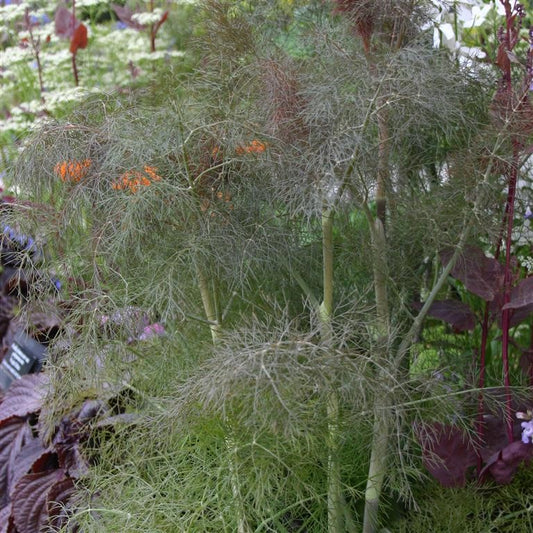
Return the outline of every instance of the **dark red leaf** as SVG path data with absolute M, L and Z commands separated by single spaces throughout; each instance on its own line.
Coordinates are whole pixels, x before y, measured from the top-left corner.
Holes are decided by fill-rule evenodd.
M 417 428 L 417 436 L 421 446 L 423 463 L 430 473 L 434 477 L 444 486 L 449 487 L 464 486 L 468 469 L 475 465 L 477 461 L 477 456 L 474 448 L 464 431 L 459 428 L 438 423 L 422 425 Z
M 13 509 L 14 521 L 19 533 L 35 533 L 40 531 L 48 523 L 49 517 L 48 509 L 49 501 L 49 495 L 54 485 L 65 478 L 64 471 L 59 469 L 49 471 L 26 475 L 20 480 L 12 494 Z
M 71 40 L 70 47 L 70 51 L 72 54 L 76 54 L 78 49 L 83 49 L 87 47 L 88 42 L 87 29 L 85 25 L 82 22 L 75 30 Z
M 0 420 L 6 419 L 12 416 L 17 416 L 24 417 L 32 413 L 35 413 L 40 410 L 46 393 L 49 380 L 47 376 L 43 373 L 37 374 L 29 374 L 25 375 L 11 383 L 0 406 Z
M 489 472 L 496 482 L 502 484 L 507 484 L 511 482 L 520 464 L 524 462 L 530 462 L 533 455 L 533 444 L 526 444 L 521 441 L 516 441 L 508 445 L 497 452 L 490 457 L 480 474 L 480 477 L 485 477 Z
M 55 15 L 55 32 L 58 37 L 63 38 L 70 38 L 73 36 L 75 28 L 78 26 L 79 22 L 72 16 L 72 12 L 64 6 L 61 6 L 57 8 Z
M 484 252 L 479 248 L 472 246 L 468 246 L 459 256 L 454 266 L 451 271 L 451 275 L 462 282 L 469 291 L 486 301 L 492 301 L 496 295 L 500 293 L 503 285 L 504 275 L 504 268 L 496 259 L 485 256 Z M 451 248 L 441 252 L 441 260 L 444 265 L 448 264 L 454 252 Z
M 501 42 L 498 48 L 496 61 L 495 62 L 500 68 L 504 73 L 507 73 L 510 66 L 510 60 L 506 46 L 506 42 Z
M 31 438 L 31 429 L 26 420 L 19 417 L 13 417 L 3 420 L 0 424 L 0 505 L 4 505 L 8 502 L 9 494 L 13 487 L 13 479 L 19 479 L 16 458 L 20 452 L 26 440 Z
M 450 324 L 455 332 L 470 331 L 474 329 L 476 322 L 476 317 L 467 304 L 456 300 L 445 300 L 441 301 L 435 301 L 430 307 L 428 313 L 429 316 L 442 320 Z M 415 303 L 414 307 L 418 309 L 422 307 L 422 303 Z
M 141 31 L 145 29 L 145 26 L 132 19 L 132 16 L 135 14 L 129 8 L 115 4 L 112 4 L 112 7 L 118 18 L 125 24 L 129 27 L 138 31 Z
M 89 463 L 82 453 L 79 441 L 66 444 L 58 444 L 56 448 L 59 464 L 62 468 L 66 470 L 70 476 L 77 479 L 87 474 L 89 469 Z

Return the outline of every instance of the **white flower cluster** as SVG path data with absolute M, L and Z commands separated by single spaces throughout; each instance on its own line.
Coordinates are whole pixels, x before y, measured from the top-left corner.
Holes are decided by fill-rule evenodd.
M 157 52 L 150 54 L 150 41 L 146 32 L 140 32 L 118 25 L 114 22 L 99 24 L 84 20 L 89 36 L 89 46 L 77 54 L 77 65 L 82 89 L 74 87 L 72 60 L 68 39 L 61 39 L 55 34 L 54 21 L 54 9 L 45 0 L 35 0 L 33 4 L 26 3 L 16 4 L 14 0 L 5 0 L 6 5 L 0 8 L 0 35 L 5 46 L 0 50 L 0 69 L 2 76 L 0 87 L 0 108 L 9 111 L 0 116 L 0 135 L 7 139 L 10 135 L 23 136 L 38 119 L 84 97 L 87 91 L 101 91 L 136 83 L 150 76 L 154 70 L 148 66 L 155 61 L 179 60 L 185 53 L 174 48 L 171 33 L 167 31 L 167 24 L 163 24 L 157 36 Z M 164 13 L 163 9 L 158 8 L 152 13 L 137 14 L 135 18 L 144 25 L 160 21 Z M 76 0 L 77 8 L 96 6 L 112 11 L 111 0 Z M 44 90 L 40 90 L 37 58 L 31 44 L 32 35 L 39 49 L 39 57 Z M 32 34 L 25 27 L 24 19 L 27 8 L 32 21 Z M 173 4 L 194 3 L 189 0 L 175 0 L 165 3 L 166 8 L 173 9 Z
M 159 8 L 155 8 L 153 12 L 138 13 L 132 14 L 132 20 L 140 24 L 145 26 L 159 22 L 159 21 L 163 15 L 163 10 Z
M 489 15 L 494 14 L 501 16 L 505 14 L 503 6 L 499 0 L 493 0 L 487 3 L 482 0 L 457 0 L 453 2 L 447 2 L 440 0 L 432 0 L 433 10 L 431 15 L 432 23 L 427 25 L 424 29 L 429 29 L 433 26 L 433 43 L 436 48 L 443 46 L 459 57 L 474 58 L 483 58 L 486 54 L 478 47 L 469 47 L 464 45 L 463 39 L 464 31 L 481 26 L 486 22 Z
M 19 19 L 24 16 L 25 10 L 30 8 L 29 3 L 23 2 L 19 4 L 13 4 L 11 3 L 4 6 L 0 7 L 0 20 L 4 26 Z

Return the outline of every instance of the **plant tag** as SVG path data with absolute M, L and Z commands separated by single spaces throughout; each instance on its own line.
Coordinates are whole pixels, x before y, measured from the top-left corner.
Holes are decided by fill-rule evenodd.
M 22 375 L 39 371 L 46 356 L 46 347 L 22 332 L 18 332 L 15 337 L 9 349 L 0 365 L 0 388 L 5 391 L 14 380 L 19 379 Z

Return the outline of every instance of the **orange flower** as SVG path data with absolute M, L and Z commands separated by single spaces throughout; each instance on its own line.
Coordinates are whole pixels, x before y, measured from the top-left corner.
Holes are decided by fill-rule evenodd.
M 89 158 L 81 161 L 74 160 L 64 161 L 57 163 L 54 168 L 54 172 L 58 175 L 63 182 L 68 182 L 75 183 L 80 181 L 87 173 L 92 162 Z
M 154 182 L 163 179 L 157 173 L 157 168 L 152 166 L 144 165 L 144 173 L 137 170 L 128 170 L 122 174 L 118 181 L 112 182 L 111 187 L 115 190 L 129 189 L 133 193 L 137 192 L 140 186 L 149 186 Z
M 236 152 L 238 155 L 242 155 L 246 153 L 261 153 L 265 151 L 267 147 L 267 144 L 254 138 L 248 145 L 242 146 L 236 146 Z

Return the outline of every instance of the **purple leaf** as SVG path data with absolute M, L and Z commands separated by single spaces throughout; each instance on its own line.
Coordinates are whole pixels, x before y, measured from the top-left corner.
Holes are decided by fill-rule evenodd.
M 423 463 L 432 476 L 442 485 L 446 487 L 456 487 L 465 485 L 468 469 L 476 464 L 477 456 L 474 447 L 463 430 L 453 426 L 447 426 L 437 423 L 423 425 L 417 428 L 417 436 L 421 446 Z
M 511 291 L 510 300 L 507 304 L 504 305 L 502 309 L 513 309 L 528 308 L 528 311 L 533 305 L 533 276 L 520 281 Z
M 27 374 L 16 380 L 9 387 L 0 406 L 0 421 L 8 418 L 12 416 L 17 416 L 24 417 L 40 410 L 47 391 L 47 386 L 49 382 L 48 377 L 42 373 L 37 374 Z
M 25 441 L 31 437 L 31 429 L 25 419 L 17 417 L 12 417 L 0 422 L 0 505 L 6 504 L 12 488 L 12 480 L 19 477 L 16 470 L 16 458 L 23 446 Z
M 16 469 L 14 473 L 14 477 L 12 481 L 12 485 L 15 485 L 21 477 L 29 472 L 37 461 L 42 460 L 44 455 L 45 456 L 50 453 L 43 445 L 40 439 L 36 437 L 27 438 L 24 445 L 18 453 L 15 461 L 16 463 Z
M 7 533 L 10 531 L 12 524 L 12 508 L 11 504 L 9 504 L 0 509 L 0 533 Z
M 70 39 L 74 34 L 75 29 L 79 26 L 79 22 L 72 14 L 70 10 L 63 6 L 59 6 L 56 11 L 55 16 L 55 32 L 57 36 L 61 38 Z
M 476 318 L 468 305 L 462 302 L 455 300 L 445 300 L 441 301 L 435 301 L 430 307 L 428 313 L 429 316 L 442 320 L 450 324 L 455 332 L 470 331 L 475 328 Z M 421 303 L 416 302 L 413 306 L 418 309 L 422 307 Z
M 49 517 L 48 509 L 49 499 L 49 495 L 54 485 L 65 478 L 63 470 L 59 469 L 54 470 L 25 475 L 16 486 L 12 496 L 14 521 L 19 533 L 35 533 L 40 531 L 47 524 Z
M 485 256 L 484 252 L 479 248 L 472 246 L 467 246 L 459 256 L 454 266 L 451 271 L 451 275 L 462 282 L 469 291 L 486 301 L 492 301 L 501 290 L 504 278 L 504 268 L 496 259 Z M 441 260 L 444 265 L 448 264 L 454 252 L 452 248 L 441 252 Z
M 479 452 L 484 462 L 486 462 L 497 452 L 503 448 L 508 444 L 507 424 L 503 413 L 497 414 L 486 412 L 483 416 L 483 442 Z M 513 420 L 513 437 L 519 439 L 521 434 L 520 420 Z M 518 407 L 513 401 L 513 411 L 527 410 L 527 407 Z
M 528 348 L 528 349 L 523 350 L 520 358 L 519 363 L 520 368 L 525 376 L 532 377 L 533 375 L 533 350 Z
M 68 477 L 64 477 L 52 486 L 48 494 L 48 512 L 50 516 L 51 525 L 55 530 L 59 530 L 65 524 L 67 517 L 64 512 L 66 501 L 67 503 L 74 491 L 74 483 L 72 479 Z
M 145 26 L 132 19 L 132 16 L 135 14 L 129 8 L 115 4 L 112 4 L 112 7 L 120 21 L 121 21 L 129 27 L 138 31 L 141 31 L 145 29 Z
M 480 473 L 480 477 L 485 477 L 489 472 L 496 482 L 502 484 L 507 484 L 511 482 L 518 468 L 522 462 L 529 462 L 533 456 L 533 444 L 525 444 L 520 441 L 516 441 L 506 446 L 491 456 L 488 460 L 485 466 Z

